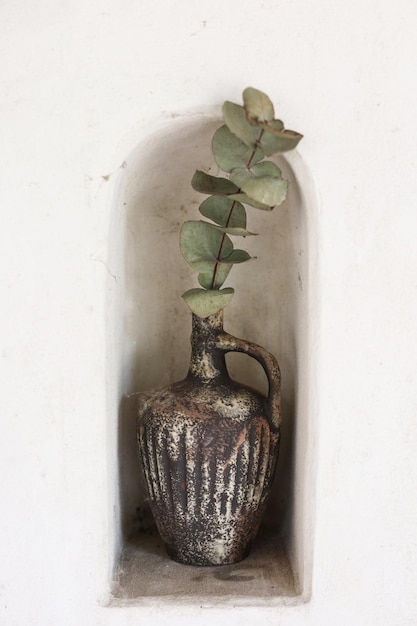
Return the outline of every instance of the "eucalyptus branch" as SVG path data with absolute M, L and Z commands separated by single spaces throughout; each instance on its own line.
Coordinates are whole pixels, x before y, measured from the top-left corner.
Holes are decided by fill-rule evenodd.
M 211 285 L 211 289 L 214 290 L 215 288 L 217 276 L 220 264 L 221 255 L 226 237 L 226 233 L 223 233 L 218 253 L 216 256 L 217 260 L 213 272 L 213 276 Z M 258 148 L 261 144 L 262 137 L 264 133 L 264 128 L 262 128 L 260 132 L 259 136 L 256 142 L 256 146 L 253 150 L 251 155 L 245 167 L 249 170 L 254 159 Z M 229 212 L 226 222 L 225 228 L 229 227 L 230 222 L 235 208 L 238 201 L 234 200 Z M 237 192 L 240 193 L 241 189 Z
M 192 185 L 195 190 L 209 196 L 199 207 L 200 213 L 212 222 L 192 220 L 184 223 L 180 235 L 180 248 L 185 259 L 198 273 L 198 281 L 201 287 L 188 290 L 182 296 L 194 313 L 201 317 L 206 317 L 224 308 L 230 301 L 234 292 L 231 287 L 221 288 L 234 264 L 247 262 L 251 257 L 246 251 L 234 248 L 231 236 L 245 237 L 253 234 L 246 229 L 246 210 L 244 205 L 268 211 L 285 200 L 288 184 L 277 165 L 266 158 L 295 148 L 302 137 L 298 132 L 285 130 L 282 121 L 274 118 L 274 107 L 268 96 L 259 90 L 248 88 L 243 92 L 244 107 L 227 101 L 223 105 L 224 124 L 214 134 L 212 144 L 214 158 L 219 168 L 228 174 L 228 178 L 216 177 L 197 170 L 192 178 Z

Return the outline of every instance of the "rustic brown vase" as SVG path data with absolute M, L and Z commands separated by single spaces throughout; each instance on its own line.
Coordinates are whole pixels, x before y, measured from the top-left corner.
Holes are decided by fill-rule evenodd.
M 139 403 L 138 442 L 153 516 L 170 557 L 179 562 L 192 565 L 218 565 L 234 563 L 244 559 L 258 530 L 272 484 L 278 451 L 281 416 L 280 405 L 280 370 L 274 357 L 261 347 L 234 337 L 223 330 L 223 311 L 204 319 L 194 316 L 191 340 L 192 352 L 189 373 L 184 380 L 157 391 L 141 395 Z M 225 354 L 232 351 L 245 353 L 259 361 L 265 370 L 269 383 L 268 398 L 230 379 L 226 368 Z

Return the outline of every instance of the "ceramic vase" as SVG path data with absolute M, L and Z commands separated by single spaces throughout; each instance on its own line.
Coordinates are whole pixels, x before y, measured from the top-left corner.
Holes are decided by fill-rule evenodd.
M 223 330 L 223 310 L 204 319 L 193 315 L 191 342 L 192 349 L 189 371 L 185 379 L 165 388 L 139 396 L 138 442 L 152 513 L 168 554 L 173 560 L 190 565 L 224 565 L 238 562 L 247 556 L 260 524 L 270 492 L 275 470 L 279 446 L 281 417 L 280 402 L 280 371 L 275 358 L 260 346 L 235 337 Z M 228 375 L 225 359 L 226 352 L 242 352 L 256 359 L 265 370 L 269 384 L 268 397 L 234 381 Z

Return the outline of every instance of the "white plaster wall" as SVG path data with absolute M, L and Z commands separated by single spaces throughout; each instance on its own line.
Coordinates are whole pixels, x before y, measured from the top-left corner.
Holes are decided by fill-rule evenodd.
M 2 623 L 21 626 L 161 624 L 249 623 L 253 616 L 273 625 L 409 625 L 417 623 L 416 522 L 416 398 L 417 296 L 416 210 L 417 85 L 415 75 L 417 9 L 414 0 L 353 0 L 349 4 L 330 0 L 286 0 L 255 3 L 242 0 L 185 3 L 95 0 L 86 3 L 43 0 L 1 5 L 1 255 L 2 296 L 1 317 L 1 522 L 0 614 Z M 110 335 L 114 350 L 106 353 L 106 340 L 118 315 L 120 284 L 118 217 L 114 212 L 119 166 L 157 119 L 220 104 L 226 98 L 237 100 L 244 86 L 254 85 L 271 94 L 287 124 L 305 133 L 299 152 L 313 173 L 319 197 L 318 247 L 320 256 L 317 306 L 311 312 L 313 322 L 321 319 L 316 361 L 318 402 L 310 419 L 318 421 L 316 510 L 312 602 L 300 607 L 234 609 L 189 607 L 103 608 L 111 574 L 111 558 L 118 543 L 118 504 L 116 472 L 118 334 Z

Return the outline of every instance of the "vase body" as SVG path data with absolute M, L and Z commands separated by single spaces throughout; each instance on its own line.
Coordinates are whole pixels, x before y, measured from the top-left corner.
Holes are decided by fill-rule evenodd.
M 138 442 L 152 513 L 169 556 L 179 562 L 192 565 L 222 565 L 238 562 L 246 556 L 259 527 L 272 484 L 278 452 L 280 423 L 280 378 L 278 366 L 274 358 L 260 347 L 236 338 L 223 331 L 222 312 L 203 319 L 193 316 L 192 353 L 188 376 L 183 381 L 139 397 Z M 230 379 L 225 365 L 225 354 L 230 351 L 245 352 L 263 364 L 269 380 L 268 398 Z

